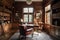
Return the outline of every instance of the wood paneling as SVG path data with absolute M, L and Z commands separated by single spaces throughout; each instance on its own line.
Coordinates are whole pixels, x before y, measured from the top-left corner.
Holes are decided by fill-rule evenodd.
M 1 0 L 0 3 L 0 5 L 7 6 L 5 7 L 11 8 L 14 2 L 14 0 Z
M 23 14 L 23 10 L 21 10 L 25 7 L 33 7 L 34 8 L 34 12 L 40 10 L 41 9 L 42 11 L 42 2 L 33 2 L 31 3 L 33 4 L 29 5 L 25 2 L 15 2 L 15 12 L 18 11 L 19 11 L 20 15 L 21 18 Z
M 52 3 L 51 1 L 53 0 L 44 0 L 44 5 L 46 6 Z

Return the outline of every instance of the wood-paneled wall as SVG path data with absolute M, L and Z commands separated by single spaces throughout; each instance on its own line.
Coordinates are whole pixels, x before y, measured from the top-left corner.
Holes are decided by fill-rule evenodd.
M 35 12 L 41 9 L 42 11 L 42 2 L 33 2 L 31 3 L 33 4 L 29 5 L 25 2 L 17 2 L 19 1 L 15 2 L 15 12 L 18 11 L 19 11 L 20 18 L 22 18 L 23 14 L 23 8 L 26 7 L 33 7 L 34 8 L 34 12 Z
M 10 8 L 13 6 L 14 2 L 14 0 L 0 0 L 0 5 Z
M 52 3 L 51 1 L 53 0 L 44 0 L 44 5 L 46 6 Z

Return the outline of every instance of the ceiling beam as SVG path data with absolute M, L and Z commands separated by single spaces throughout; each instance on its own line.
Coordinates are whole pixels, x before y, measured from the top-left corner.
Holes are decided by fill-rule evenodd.
M 31 0 L 35 2 L 40 2 L 44 0 Z M 14 0 L 17 1 L 27 1 L 25 0 Z

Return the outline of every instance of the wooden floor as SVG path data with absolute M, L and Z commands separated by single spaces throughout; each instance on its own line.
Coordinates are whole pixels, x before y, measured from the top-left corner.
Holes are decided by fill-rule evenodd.
M 44 32 L 39 32 L 41 33 L 35 32 L 33 32 L 33 36 L 32 38 L 32 34 L 26 36 L 26 39 L 20 39 L 19 36 L 19 34 L 21 33 L 17 32 L 9 39 L 11 40 L 53 40 L 49 35 Z

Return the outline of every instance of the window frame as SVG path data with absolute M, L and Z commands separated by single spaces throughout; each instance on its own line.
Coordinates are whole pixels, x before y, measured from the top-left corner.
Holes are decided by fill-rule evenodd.
M 25 7 L 22 9 L 27 8 L 28 8 L 28 13 L 24 13 L 23 11 L 23 22 L 26 23 L 33 23 L 33 21 L 34 15 L 33 17 L 34 12 L 34 8 L 32 7 Z M 24 22 L 24 15 L 28 15 L 28 22 Z M 29 22 L 29 15 L 32 15 L 32 22 Z M 33 12 L 29 13 L 29 8 L 33 8 Z
M 28 12 L 25 12 L 25 13 L 33 13 L 34 12 L 34 9 L 33 7 L 24 7 L 27 8 L 28 10 Z M 32 9 L 33 12 L 29 12 L 29 9 L 30 8 L 32 8 L 33 10 Z M 23 7 L 23 12 L 24 14 L 24 9 Z

